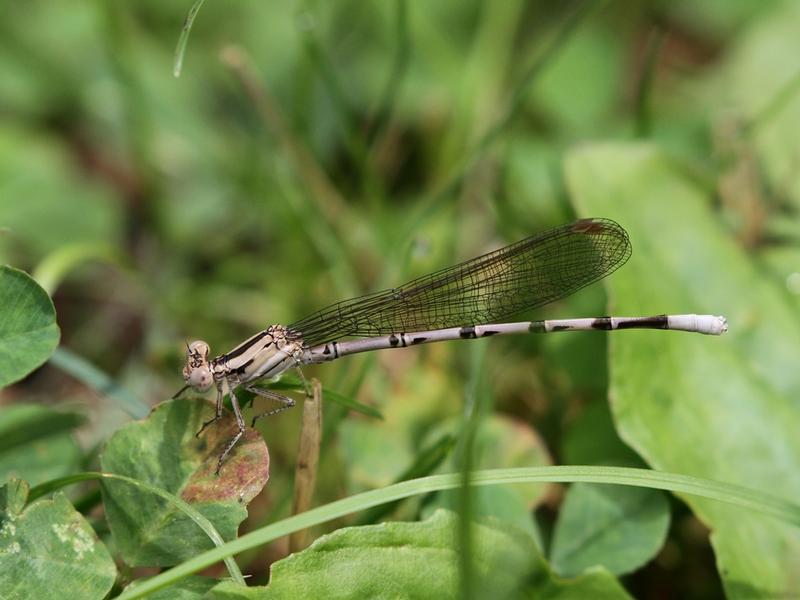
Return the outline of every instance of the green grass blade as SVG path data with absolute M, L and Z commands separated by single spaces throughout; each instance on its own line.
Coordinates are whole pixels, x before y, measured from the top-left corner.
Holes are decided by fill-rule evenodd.
M 174 77 L 179 77 L 182 69 L 183 60 L 190 32 L 197 14 L 205 0 L 197 0 L 191 8 L 185 20 L 178 42 L 175 53 L 173 72 Z
M 373 407 L 359 402 L 348 396 L 332 390 L 323 386 L 323 398 L 337 403 L 350 410 L 377 419 L 383 420 L 383 415 L 379 410 Z M 305 393 L 305 388 L 300 380 L 290 376 L 277 381 L 269 382 L 265 389 L 278 390 L 293 391 L 301 393 Z
M 326 398 L 341 405 L 349 410 L 360 413 L 366 416 L 378 419 L 383 421 L 383 415 L 379 410 L 371 406 L 359 402 L 350 397 L 326 388 L 323 388 L 323 399 Z
M 551 466 L 477 471 L 472 474 L 471 484 L 476 486 L 536 482 L 586 482 L 638 486 L 700 496 L 735 505 L 777 518 L 800 528 L 800 506 L 789 501 L 738 485 L 707 480 L 689 476 L 633 468 L 594 466 Z M 215 549 L 203 553 L 142 583 L 133 590 L 124 592 L 118 598 L 125 599 L 139 598 L 176 582 L 225 558 L 267 543 L 296 531 L 317 525 L 354 512 L 415 495 L 456 488 L 461 485 L 461 474 L 455 473 L 417 479 L 366 492 L 328 504 L 263 527 Z
M 150 413 L 150 407 L 142 402 L 129 391 L 117 383 L 108 375 L 82 357 L 61 346 L 56 349 L 50 358 L 50 362 L 57 367 L 112 400 L 123 410 L 137 420 L 145 417 Z

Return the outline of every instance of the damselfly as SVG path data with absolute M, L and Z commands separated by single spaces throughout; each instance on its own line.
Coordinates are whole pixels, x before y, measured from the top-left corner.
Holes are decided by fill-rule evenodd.
M 190 387 L 200 393 L 216 387 L 216 415 L 202 426 L 197 435 L 222 416 L 224 394 L 228 393 L 239 430 L 222 451 L 217 467 L 218 473 L 225 458 L 244 433 L 244 421 L 234 391 L 240 387 L 278 402 L 280 406 L 253 419 L 279 412 L 295 405 L 293 399 L 253 385 L 256 381 L 271 378 L 300 365 L 327 362 L 346 355 L 373 350 L 405 347 L 447 340 L 480 338 L 494 335 L 644 328 L 677 330 L 718 335 L 728 330 L 723 316 L 687 314 L 638 317 L 602 317 L 497 323 L 519 312 L 558 300 L 608 275 L 626 262 L 632 251 L 626 230 L 612 220 L 584 219 L 539 233 L 509 246 L 414 280 L 402 286 L 335 303 L 290 325 L 270 325 L 229 352 L 211 359 L 209 345 L 202 340 L 189 343 L 183 375 L 186 384 L 174 397 Z

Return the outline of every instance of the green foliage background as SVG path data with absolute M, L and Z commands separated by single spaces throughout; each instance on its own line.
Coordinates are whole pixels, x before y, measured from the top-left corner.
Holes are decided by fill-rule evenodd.
M 329 303 L 399 283 L 578 217 L 610 217 L 628 229 L 635 253 L 609 280 L 529 317 L 707 312 L 727 315 L 731 331 L 720 339 L 652 331 L 479 340 L 356 356 L 305 371 L 339 395 L 379 409 L 381 420 L 326 402 L 316 505 L 392 483 L 432 457 L 438 471 L 561 464 L 642 466 L 740 484 L 795 501 L 800 488 L 800 184 L 799 3 L 787 0 L 547 2 L 405 1 L 384 2 L 205 2 L 194 21 L 179 79 L 173 76 L 174 50 L 190 4 L 152 2 L 8 3 L 0 31 L 0 262 L 31 273 L 54 301 L 59 326 L 48 321 L 49 299 L 38 289 L 23 297 L 19 270 L 0 272 L 0 383 L 10 385 L 46 359 L 61 332 L 60 346 L 47 365 L 0 393 L 0 482 L 19 475 L 34 484 L 81 470 L 99 469 L 99 448 L 115 431 L 179 389 L 184 342 L 202 337 L 220 354 L 270 323 L 289 323 Z M 800 593 L 792 568 L 800 562 L 800 531 L 781 522 L 712 501 L 582 487 L 563 489 L 530 484 L 479 489 L 470 497 L 470 514 L 497 519 L 472 537 L 505 549 L 515 570 L 527 552 L 539 552 L 525 588 L 541 595 L 624 594 L 617 579 L 634 597 L 791 597 Z M 388 515 L 359 515 L 314 529 L 313 534 L 388 519 L 428 521 L 379 533 L 368 528 L 335 534 L 275 569 L 273 595 L 290 594 L 311 569 L 379 571 L 372 544 L 424 545 L 426 535 L 461 535 L 445 509 L 464 510 L 456 491 L 404 501 Z M 300 419 L 295 410 L 257 424 L 271 451 L 270 483 L 249 505 L 243 532 L 289 516 Z M 285 555 L 285 544 L 276 542 L 236 557 L 252 584 L 266 584 L 271 564 Z M 101 502 L 89 486 L 69 497 L 84 515 Z M 449 571 L 437 584 L 469 594 L 465 582 Z M 409 564 L 385 574 L 387 586 L 418 571 Z M 354 553 L 350 564 L 325 551 L 343 541 Z M 184 584 L 202 594 L 217 580 L 194 578 Z M 37 317 L 21 323 L 12 317 L 22 302 Z M 71 515 L 66 496 L 46 500 Z M 110 535 L 98 517 L 91 524 L 105 541 Z M 98 580 L 111 584 L 105 555 Z M 484 586 L 493 584 L 481 569 L 472 571 Z M 368 590 L 349 580 L 339 591 Z M 20 331 L 33 336 L 18 352 Z M 403 563 L 387 549 L 386 565 Z

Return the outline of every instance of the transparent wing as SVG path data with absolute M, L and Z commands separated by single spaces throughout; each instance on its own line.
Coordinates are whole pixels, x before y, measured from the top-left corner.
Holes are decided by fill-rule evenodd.
M 545 231 L 498 250 L 413 280 L 399 287 L 335 303 L 289 326 L 290 330 L 302 335 L 306 346 L 314 346 L 349 336 L 375 336 L 499 322 L 519 312 L 546 304 L 569 295 L 609 274 L 626 262 L 632 251 L 626 231 L 615 222 L 607 219 L 583 219 L 575 222 Z

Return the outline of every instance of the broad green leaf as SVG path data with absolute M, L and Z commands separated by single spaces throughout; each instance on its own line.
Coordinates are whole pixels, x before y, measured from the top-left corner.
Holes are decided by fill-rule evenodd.
M 71 412 L 57 411 L 45 406 L 36 405 L 16 404 L 0 409 L 0 483 L 11 477 L 20 477 L 35 485 L 44 481 L 69 474 L 79 468 L 83 453 L 71 434 L 70 431 L 84 422 L 85 418 L 80 414 Z
M 333 597 L 346 598 L 384 597 L 401 598 L 453 598 L 458 596 L 459 585 L 457 539 L 458 517 L 449 511 L 439 510 L 427 521 L 407 523 L 398 522 L 341 529 L 318 539 L 307 549 L 272 565 L 267 598 Z M 479 588 L 474 597 L 513 598 L 524 595 L 540 598 L 578 598 L 592 592 L 599 598 L 627 598 L 623 588 L 606 572 L 596 571 L 575 581 L 562 580 L 552 574 L 528 535 L 514 527 L 492 519 L 473 524 L 474 567 Z
M 109 440 L 101 456 L 102 470 L 132 477 L 158 486 L 190 503 L 212 522 L 224 539 L 234 539 L 239 524 L 247 515 L 246 504 L 261 491 L 269 476 L 269 456 L 265 445 L 258 432 L 249 428 L 226 460 L 219 475 L 214 473 L 221 450 L 234 435 L 236 426 L 233 417 L 226 413 L 221 420 L 207 428 L 200 437 L 194 437 L 202 424 L 213 416 L 213 404 L 198 398 L 166 401 L 156 407 L 147 419 L 129 424 L 116 432 Z M 116 545 L 126 562 L 132 566 L 169 566 L 212 547 L 212 542 L 189 518 L 166 501 L 124 483 L 103 481 L 103 492 L 106 514 Z
M 543 443 L 536 433 L 527 423 L 499 415 L 492 415 L 481 421 L 474 443 L 476 461 L 474 469 L 506 468 L 524 466 L 541 466 L 550 464 L 551 460 Z M 540 502 L 548 487 L 540 484 L 526 484 L 512 487 L 492 486 L 472 489 L 474 514 L 478 516 L 492 516 L 511 523 L 528 532 L 535 539 L 539 538 L 532 516 L 532 509 Z M 437 508 L 447 508 L 454 509 L 458 506 L 460 490 L 440 492 L 426 507 L 426 514 Z M 432 432 L 433 436 L 456 431 L 460 421 L 455 419 Z M 442 468 L 440 472 L 451 472 L 458 469 L 455 456 L 449 465 Z
M 4 599 L 52 598 L 55 593 L 64 598 L 103 598 L 111 588 L 116 576 L 116 568 L 110 555 L 88 523 L 72 506 L 63 494 L 58 491 L 51 499 L 39 500 L 23 510 L 28 485 L 15 479 L 0 488 L 0 550 L 0 588 Z
M 575 483 L 569 489 L 560 510 L 552 542 L 551 563 L 555 571 L 564 576 L 576 576 L 594 566 L 602 566 L 615 575 L 626 574 L 642 566 L 654 557 L 664 543 L 670 520 L 669 504 L 662 492 L 645 488 Z
M 22 271 L 6 266 L 0 266 L 0 388 L 24 377 L 46 361 L 59 342 L 59 329 L 56 323 L 55 312 L 52 301 L 44 290 L 28 275 Z
M 628 314 L 710 312 L 727 316 L 731 331 L 719 338 L 677 332 L 628 331 L 609 334 L 611 382 L 609 391 L 614 418 L 621 437 L 654 468 L 740 484 L 794 500 L 800 492 L 800 418 L 796 400 L 800 394 L 800 321 L 796 310 L 768 274 L 764 274 L 714 218 L 709 195 L 652 146 L 641 144 L 588 145 L 569 155 L 566 168 L 569 188 L 582 215 L 613 217 L 629 231 L 634 251 L 630 262 L 606 280 L 612 301 L 609 313 Z M 712 539 L 725 589 L 731 597 L 791 597 L 800 594 L 794 571 L 800 560 L 800 532 L 772 520 L 703 499 L 684 498 L 712 531 Z
M 587 405 L 582 407 L 580 412 L 571 424 L 564 437 L 561 454 L 563 463 L 573 465 L 589 465 L 593 464 L 612 465 L 642 466 L 642 461 L 634 452 L 621 441 L 615 429 L 608 404 L 604 398 L 598 398 Z

